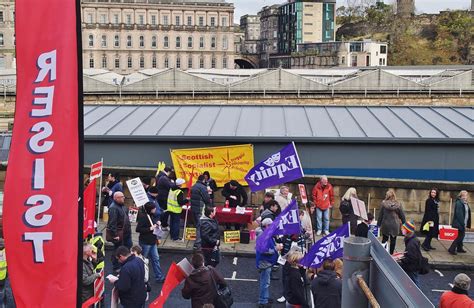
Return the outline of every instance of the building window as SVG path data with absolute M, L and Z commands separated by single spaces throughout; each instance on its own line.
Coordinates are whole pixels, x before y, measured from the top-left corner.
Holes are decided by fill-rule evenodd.
M 192 26 L 192 16 L 188 16 L 187 19 L 187 24 L 188 26 Z
M 188 69 L 191 69 L 193 66 L 193 60 L 192 56 L 189 56 L 188 59 Z
M 221 26 L 223 27 L 227 27 L 228 25 L 228 21 L 227 17 L 222 17 Z
M 139 39 L 139 47 L 144 48 L 142 47 L 146 47 L 145 46 L 144 36 L 140 36 Z
M 227 57 L 223 57 L 222 67 L 225 69 L 227 68 Z
M 132 57 L 129 56 L 127 60 L 127 66 L 128 68 L 132 68 Z
M 201 36 L 199 40 L 199 48 L 204 48 L 205 47 L 204 42 L 204 37 Z
M 228 48 L 228 43 L 227 36 L 224 36 L 223 39 L 222 44 L 222 48 L 225 50 L 229 49 Z
M 126 21 L 127 25 L 131 25 L 132 21 L 131 22 L 132 18 L 131 20 L 131 14 L 127 14 L 126 17 Z
M 139 17 L 139 23 L 140 25 L 144 25 L 144 15 L 140 14 Z
M 345 64 L 345 58 L 343 55 L 341 59 L 341 64 Z
M 180 26 L 180 16 L 175 16 L 175 24 L 176 26 Z
M 106 46 L 107 48 L 107 39 L 106 35 L 102 35 L 101 40 L 101 47 L 105 48 Z
M 164 61 L 164 64 L 165 68 L 169 68 L 169 59 L 166 57 Z
M 127 37 L 127 47 L 132 47 L 132 37 L 133 36 L 129 35 Z
M 116 24 L 116 26 L 119 22 L 119 15 L 118 14 L 114 14 L 114 24 Z
M 152 59 L 152 68 L 156 68 L 157 66 L 157 60 L 156 56 L 153 56 Z
M 152 41 L 151 46 L 152 48 L 156 48 L 157 46 L 157 38 L 156 36 L 152 36 Z
M 89 68 L 94 68 L 94 59 L 91 57 L 89 60 Z
M 142 55 L 139 60 L 139 64 L 141 69 L 143 69 L 145 67 L 144 58 Z
M 193 39 L 190 35 L 188 38 L 188 40 L 187 47 L 190 48 L 194 47 L 193 46 Z
M 4 37 L 3 33 L 0 33 L 0 46 L 4 46 Z
M 162 39 L 164 39 L 163 46 L 164 44 L 164 48 L 169 48 L 169 40 L 168 36 L 166 36 Z
M 114 47 L 118 47 L 120 46 L 120 42 L 119 35 L 115 35 L 114 38 Z
M 2 11 L 0 11 L 0 22 L 4 22 L 4 12 Z
M 93 15 L 92 14 L 88 14 L 88 23 L 93 23 Z
M 382 58 L 379 58 L 379 65 L 382 66 L 382 62 L 383 64 L 382 59 Z
M 177 69 L 181 68 L 181 60 L 179 56 L 178 56 L 176 60 L 176 68 L 179 68 Z
M 102 68 L 105 69 L 107 68 L 107 57 L 104 55 L 102 58 Z
M 214 48 L 212 49 L 216 48 L 216 37 L 212 37 L 211 40 L 211 48 Z
M 94 45 L 94 38 L 92 34 L 91 33 L 88 37 L 88 45 L 89 47 L 93 47 Z
M 163 24 L 164 26 L 168 26 L 169 22 L 168 16 L 166 15 L 164 15 L 163 18 Z
M 115 67 L 116 69 L 120 68 L 120 59 L 119 58 L 115 58 Z
M 211 68 L 216 68 L 216 58 L 212 57 L 211 62 Z
M 181 48 L 181 39 L 178 35 L 178 37 L 176 37 L 176 48 Z
M 204 68 L 204 58 L 201 57 L 199 60 L 199 66 L 200 68 Z
M 156 25 L 156 15 L 151 15 L 151 23 L 152 25 Z
M 199 26 L 204 26 L 204 17 L 203 16 L 199 16 Z
M 102 24 L 106 24 L 107 22 L 106 18 L 106 14 L 101 14 L 100 17 L 100 23 Z
M 351 58 L 351 65 L 352 67 L 356 67 L 357 65 L 357 55 L 352 55 Z
M 216 18 L 215 17 L 211 17 L 210 20 L 210 24 L 212 27 L 216 26 L 215 22 Z
M 380 48 L 380 53 L 382 54 L 386 54 L 387 52 L 387 46 L 385 45 L 381 45 Z

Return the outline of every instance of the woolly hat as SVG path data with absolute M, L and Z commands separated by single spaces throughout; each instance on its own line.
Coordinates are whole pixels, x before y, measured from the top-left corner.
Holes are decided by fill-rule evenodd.
M 459 273 L 454 279 L 454 286 L 455 286 L 463 290 L 469 290 L 470 288 L 471 279 L 465 274 L 463 273 Z
M 413 222 L 407 221 L 406 222 L 406 223 L 402 225 L 402 228 L 406 231 L 410 233 L 414 233 L 415 231 L 415 226 Z

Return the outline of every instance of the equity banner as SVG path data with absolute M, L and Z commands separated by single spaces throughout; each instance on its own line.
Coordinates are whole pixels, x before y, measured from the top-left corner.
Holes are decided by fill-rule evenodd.
M 77 307 L 81 302 L 77 295 L 78 268 L 80 259 L 79 246 L 82 241 L 82 202 L 80 186 L 82 182 L 82 144 L 83 140 L 82 81 L 80 24 L 80 0 L 23 0 L 15 2 L 15 23 L 17 71 L 16 100 L 14 125 L 6 178 L 3 218 L 5 242 L 8 252 L 8 271 L 16 307 Z
M 171 156 L 173 164 L 177 177 L 188 181 L 192 172 L 195 179 L 205 171 L 209 171 L 211 177 L 215 180 L 218 187 L 222 187 L 231 180 L 236 180 L 243 185 L 247 185 L 244 177 L 250 168 L 254 167 L 253 145 L 249 144 L 240 145 L 204 148 L 180 149 L 175 149 L 171 150 Z

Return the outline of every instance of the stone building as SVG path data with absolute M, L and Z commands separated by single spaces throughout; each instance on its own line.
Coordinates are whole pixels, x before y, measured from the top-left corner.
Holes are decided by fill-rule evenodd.
M 240 29 L 244 34 L 244 39 L 242 49 L 242 53 L 249 54 L 257 54 L 257 44 L 260 37 L 260 19 L 258 15 L 251 15 L 245 14 L 240 19 Z
M 15 53 L 15 35 L 14 30 L 15 8 L 14 0 L 1 0 L 0 3 L 0 69 L 7 69 L 16 68 Z
M 397 15 L 405 17 L 409 17 L 414 15 L 415 11 L 415 0 L 397 0 L 396 4 L 397 10 Z
M 259 68 L 269 68 L 269 56 L 278 53 L 278 11 L 279 5 L 273 5 L 271 6 L 266 6 L 262 8 L 258 15 L 260 16 L 260 39 L 258 43 L 259 61 Z
M 174 2 L 170 0 L 82 0 L 83 52 L 84 68 L 102 68 L 112 70 L 119 73 L 127 73 L 147 68 L 177 68 L 181 69 L 202 68 L 233 68 L 234 58 L 234 37 L 232 24 L 234 11 L 234 5 L 221 0 L 187 0 L 179 2 Z

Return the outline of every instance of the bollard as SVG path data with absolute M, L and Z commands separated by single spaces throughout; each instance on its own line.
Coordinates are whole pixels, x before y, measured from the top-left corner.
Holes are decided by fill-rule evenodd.
M 371 242 L 368 238 L 356 237 L 349 237 L 344 239 L 344 248 L 342 290 L 342 308 L 368 308 L 368 300 L 367 298 L 359 286 L 358 281 L 358 277 L 362 277 L 365 281 L 369 281 L 369 273 L 371 257 L 370 256 L 370 250 Z

